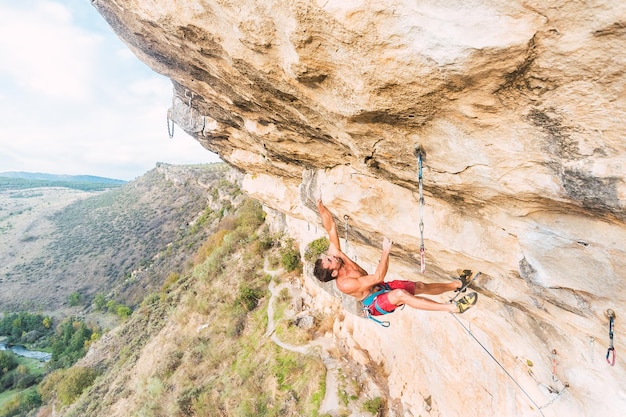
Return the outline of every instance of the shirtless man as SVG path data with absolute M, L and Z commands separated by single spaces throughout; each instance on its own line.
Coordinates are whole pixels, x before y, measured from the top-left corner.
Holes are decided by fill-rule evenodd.
M 328 233 L 330 242 L 328 252 L 315 261 L 314 274 L 320 281 L 325 282 L 335 280 L 337 288 L 342 292 L 355 298 L 369 307 L 370 315 L 375 316 L 390 313 L 400 306 L 407 305 L 416 309 L 432 311 L 445 311 L 455 313 L 463 313 L 477 302 L 477 293 L 470 293 L 454 303 L 440 303 L 416 294 L 437 295 L 449 291 L 457 290 L 465 286 L 471 278 L 467 276 L 461 276 L 461 280 L 448 283 L 428 283 L 397 280 L 388 282 L 384 282 L 389 263 L 389 256 L 392 244 L 388 238 L 383 238 L 381 259 L 374 273 L 370 274 L 344 254 L 341 249 L 335 222 L 331 214 L 322 201 L 321 196 L 317 201 L 317 205 L 322 221 L 323 226 Z

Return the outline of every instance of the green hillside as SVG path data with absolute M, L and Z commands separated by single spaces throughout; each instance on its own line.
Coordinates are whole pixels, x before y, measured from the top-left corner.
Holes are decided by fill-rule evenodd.
M 220 216 L 222 193 L 230 190 L 235 195 L 239 193 L 237 185 L 226 179 L 226 164 L 218 164 L 178 167 L 162 164 L 137 179 L 116 188 L 73 203 L 48 218 L 54 228 L 46 237 L 47 245 L 38 249 L 40 253 L 14 265 L 0 277 L 3 287 L 0 304 L 3 310 L 55 310 L 69 305 L 68 296 L 77 293 L 81 304 L 88 305 L 96 294 L 101 293 L 129 305 L 138 304 L 149 289 L 160 285 L 170 270 L 185 268 L 180 265 L 186 254 L 195 250 L 205 237 L 200 226 Z M 31 234 L 22 236 L 23 248 L 41 238 L 33 229 Z M 225 207 L 231 204 L 226 196 Z

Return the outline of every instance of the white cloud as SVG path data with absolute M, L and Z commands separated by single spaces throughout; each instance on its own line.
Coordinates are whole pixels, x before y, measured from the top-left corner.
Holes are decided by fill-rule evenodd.
M 40 94 L 75 100 L 85 99 L 91 92 L 92 79 L 95 50 L 102 41 L 100 36 L 87 32 L 73 25 L 71 11 L 61 4 L 50 2 L 38 2 L 33 10 L 23 10 L 0 6 L 0 13 L 3 17 L 3 22 L 0 26 L 0 49 L 4 58 L 0 61 L 0 72 L 12 77 L 18 85 Z
M 0 27 L 0 109 L 4 121 L 0 125 L 0 171 L 10 170 L 67 174 L 87 174 L 131 180 L 154 167 L 156 162 L 166 162 L 175 164 L 213 162 L 220 160 L 178 128 L 174 140 L 168 138 L 166 121 L 167 109 L 171 106 L 172 86 L 170 81 L 149 69 L 127 49 L 88 2 L 72 0 L 46 1 L 24 0 L 0 7 L 3 23 Z

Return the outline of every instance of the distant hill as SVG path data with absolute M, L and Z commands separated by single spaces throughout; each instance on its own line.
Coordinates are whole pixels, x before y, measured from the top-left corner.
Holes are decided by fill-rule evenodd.
M 41 173 L 17 172 L 12 171 L 8 172 L 0 172 L 0 191 L 5 190 L 19 190 L 32 188 L 51 187 L 60 187 L 90 191 L 95 191 L 118 187 L 126 183 L 126 181 L 121 180 L 88 175 L 61 175 Z
M 0 234 L 4 240 L 18 242 L 0 247 L 0 251 L 7 251 L 9 262 L 1 267 L 0 282 L 0 311 L 31 309 L 55 310 L 67 305 L 68 295 L 78 291 L 86 304 L 97 292 L 108 294 L 130 305 L 140 302 L 151 288 L 158 288 L 170 272 L 185 269 L 180 263 L 196 250 L 208 233 L 203 227 L 219 218 L 230 206 L 230 194 L 239 195 L 238 186 L 229 179 L 230 175 L 226 164 L 210 164 L 203 166 L 177 166 L 160 164 L 154 169 L 133 181 L 79 200 L 44 218 L 36 216 L 34 202 L 45 197 L 47 193 L 21 191 L 4 196 L 11 203 L 22 203 L 18 208 L 2 209 L 10 203 L 0 206 Z M 17 231 L 18 216 L 31 215 L 28 226 L 12 241 L 9 235 Z
M 13 171 L 8 172 L 0 172 L 0 177 L 13 178 L 18 178 L 34 180 L 51 181 L 81 182 L 94 183 L 102 183 L 123 184 L 127 181 L 96 176 L 86 175 L 62 175 L 42 173 L 19 172 Z

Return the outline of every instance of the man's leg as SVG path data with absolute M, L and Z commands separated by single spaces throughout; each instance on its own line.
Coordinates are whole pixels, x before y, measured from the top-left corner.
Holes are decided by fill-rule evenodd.
M 462 282 L 460 280 L 456 280 L 448 283 L 431 283 L 415 282 L 415 288 L 414 295 L 420 294 L 431 295 L 438 295 L 447 292 L 454 291 L 462 286 Z
M 457 312 L 459 308 L 454 304 L 444 304 L 425 298 L 413 295 L 404 290 L 397 289 L 389 292 L 386 295 L 390 304 L 397 306 L 399 306 L 403 304 L 416 309 L 431 311 L 442 311 Z M 451 283 L 455 285 L 451 289 L 447 289 L 442 292 L 453 290 L 457 288 L 456 283 Z M 423 284 L 426 285 L 445 285 L 449 287 L 451 284 Z M 441 292 L 439 292 L 432 295 L 440 294 Z

